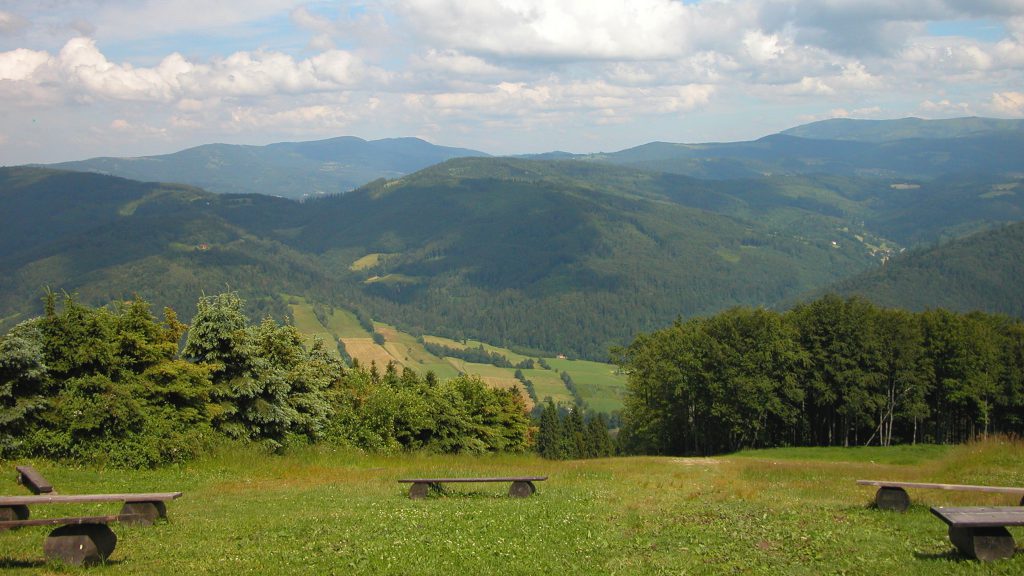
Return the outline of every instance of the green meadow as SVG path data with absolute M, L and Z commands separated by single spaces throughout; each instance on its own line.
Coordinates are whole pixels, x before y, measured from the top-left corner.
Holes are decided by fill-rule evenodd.
M 318 448 L 272 457 L 248 448 L 228 449 L 189 464 L 152 470 L 131 471 L 73 467 L 42 461 L 32 463 L 63 493 L 182 490 L 185 496 L 168 505 L 168 520 L 151 527 L 114 526 L 119 545 L 107 564 L 82 570 L 44 562 L 41 547 L 49 528 L 29 527 L 4 533 L 0 539 L 0 562 L 5 574 L 401 574 L 973 574 L 1024 574 L 1024 556 L 986 564 L 961 558 L 948 541 L 945 525 L 928 512 L 931 505 L 1014 505 L 1013 496 L 912 490 L 913 506 L 904 514 L 872 509 L 873 490 L 854 484 L 860 478 L 1020 485 L 1024 475 L 1024 441 L 992 440 L 956 447 L 765 450 L 712 458 L 634 457 L 579 461 L 546 461 L 530 455 L 473 457 L 419 454 L 375 455 Z M 431 476 L 492 476 L 518 474 L 548 475 L 532 498 L 508 499 L 507 484 L 454 484 L 422 501 L 410 501 L 400 478 Z M 35 507 L 33 516 L 113 512 L 109 505 Z M 13 482 L 13 462 L 4 462 L 7 494 L 25 492 Z M 1010 528 L 1019 542 L 1024 530 Z

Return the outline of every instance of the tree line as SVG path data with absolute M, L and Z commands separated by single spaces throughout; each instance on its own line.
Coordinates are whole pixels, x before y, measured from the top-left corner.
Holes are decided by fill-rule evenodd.
M 616 446 L 608 431 L 607 422 L 602 414 L 597 414 L 585 419 L 579 406 L 567 411 L 564 407 L 557 407 L 549 397 L 544 404 L 541 412 L 536 444 L 537 452 L 544 458 L 557 460 L 566 459 L 581 459 L 607 457 L 616 453 Z
M 709 317 L 677 321 L 667 328 L 637 336 L 629 346 L 613 351 L 614 359 L 628 375 L 628 389 L 619 441 L 626 452 L 662 454 L 711 454 L 747 448 L 782 446 L 886 445 L 918 442 L 953 443 L 992 433 L 1024 434 L 1024 322 L 982 313 L 959 314 L 940 309 L 918 313 L 880 308 L 863 299 L 829 295 L 782 313 L 754 308 L 734 308 Z
M 244 302 L 234 293 L 200 297 L 191 325 L 186 326 L 169 307 L 159 321 L 141 298 L 97 309 L 80 304 L 72 297 L 46 294 L 43 316 L 20 323 L 0 339 L 0 458 L 42 457 L 97 461 L 117 466 L 143 467 L 190 459 L 223 439 L 259 443 L 271 450 L 318 442 L 376 450 L 423 449 L 454 454 L 527 450 L 530 422 L 518 391 L 490 388 L 477 378 L 464 376 L 443 382 L 393 366 L 347 367 L 318 340 L 308 347 L 295 327 L 268 319 L 253 325 L 244 314 Z

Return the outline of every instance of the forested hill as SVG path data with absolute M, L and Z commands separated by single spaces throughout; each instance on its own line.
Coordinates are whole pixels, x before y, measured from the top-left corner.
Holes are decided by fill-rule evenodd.
M 38 312 L 45 287 L 77 293 L 84 304 L 97 305 L 138 294 L 158 308 L 169 304 L 187 319 L 198 296 L 235 289 L 252 307 L 250 314 L 283 316 L 286 293 L 353 310 L 411 332 L 473 338 L 496 344 L 604 359 L 610 346 L 626 343 L 638 332 L 659 328 L 679 316 L 707 315 L 735 305 L 774 306 L 869 269 L 903 247 L 958 237 L 998 223 L 1024 220 L 1021 178 L 995 174 L 926 181 L 822 175 L 787 175 L 731 180 L 703 180 L 585 160 L 531 160 L 500 158 L 458 158 L 394 180 L 379 180 L 349 193 L 300 202 L 260 195 L 218 195 L 185 186 L 136 182 L 103 175 L 25 168 L 0 169 L 0 330 Z M 982 309 L 1002 310 L 996 302 Z
M 224 193 L 255 193 L 293 198 L 342 193 L 381 177 L 394 178 L 455 157 L 486 155 L 474 150 L 438 146 L 416 138 L 399 138 L 368 141 L 354 137 L 341 137 L 318 141 L 289 142 L 260 146 L 217 144 L 204 145 L 165 155 L 130 158 L 95 158 L 87 160 L 54 164 L 53 168 L 93 172 L 145 181 L 178 182 L 201 187 L 211 192 Z
M 760 213 L 733 190 L 715 188 L 693 180 L 577 162 L 543 162 L 503 159 L 456 159 L 395 181 L 379 182 L 346 195 L 309 202 L 314 218 L 290 243 L 341 267 L 352 267 L 362 303 L 377 316 L 411 328 L 421 327 L 492 342 L 602 357 L 609 347 L 639 330 L 651 329 L 679 315 L 705 314 L 736 304 L 769 304 L 812 285 L 820 285 L 871 265 L 871 256 L 837 220 L 805 211 L 801 225 L 784 230 L 755 219 L 739 218 L 740 212 Z M 842 248 L 831 243 L 838 234 L 844 239 Z
M 882 306 L 919 310 L 938 307 L 959 311 L 981 310 L 1001 313 L 1024 318 L 1024 236 L 1024 223 L 1017 223 L 956 240 L 930 248 L 911 251 L 894 258 L 885 265 L 836 284 L 833 289 L 841 294 L 862 296 Z
M 664 177 L 610 166 L 498 159 L 460 159 L 396 180 L 378 182 L 348 194 L 302 203 L 262 196 L 213 195 L 193 188 L 140 183 L 101 175 L 21 168 L 0 170 L 0 212 L 4 231 L 0 267 L 0 316 L 6 327 L 38 311 L 43 287 L 78 293 L 91 306 L 137 293 L 158 307 L 170 304 L 186 318 L 199 295 L 234 288 L 260 311 L 279 312 L 281 293 L 296 294 L 362 311 L 415 332 L 424 331 L 604 359 L 609 346 L 624 343 L 639 330 L 651 330 L 680 315 L 706 314 L 735 304 L 768 304 L 870 267 L 873 257 L 833 218 L 786 206 L 774 212 L 801 220 L 801 229 L 788 230 L 741 216 L 767 213 L 731 191 L 677 176 Z M 831 244 L 835 237 L 851 239 L 840 248 Z
M 249 313 L 256 317 L 269 313 L 281 318 L 286 310 L 279 295 L 283 292 L 313 289 L 326 283 L 317 261 L 254 231 L 297 223 L 302 216 L 299 203 L 266 196 L 220 196 L 189 187 L 138 182 L 102 175 L 29 168 L 0 169 L 0 328 L 4 329 L 40 312 L 44 288 L 78 293 L 82 301 L 100 305 L 137 294 L 147 297 L 158 307 L 170 306 L 189 317 L 198 296 L 238 287 L 251 297 Z

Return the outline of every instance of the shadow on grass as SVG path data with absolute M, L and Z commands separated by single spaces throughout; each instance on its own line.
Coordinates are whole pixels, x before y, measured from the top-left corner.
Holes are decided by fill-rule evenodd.
M 8 569 L 27 568 L 42 568 L 47 567 L 70 568 L 80 568 L 80 567 L 63 563 L 59 561 L 49 561 L 45 559 L 36 559 L 24 560 L 4 557 L 0 559 L 0 570 Z M 123 560 L 108 560 L 95 566 L 109 565 L 107 566 L 114 566 L 122 564 Z
M 536 494 L 526 498 L 518 498 L 510 496 L 506 493 L 491 492 L 483 491 L 451 490 L 443 487 L 437 488 L 432 487 L 428 493 L 424 500 L 506 500 L 510 499 L 515 500 L 527 500 L 538 497 Z M 403 493 L 402 496 L 408 499 L 408 493 Z
M 970 558 L 963 555 L 955 548 L 951 548 L 944 552 L 929 553 L 917 552 L 914 553 L 915 558 L 922 560 L 933 560 L 950 561 L 960 563 L 979 563 L 980 561 L 974 558 Z M 1007 559 L 1008 560 L 1019 557 L 1024 553 L 1024 548 L 1019 547 L 1015 549 L 1015 555 Z
M 41 568 L 46 566 L 47 562 L 44 560 L 18 560 L 10 558 L 0 558 L 0 569 L 29 568 Z
M 919 560 L 932 560 L 951 561 L 960 563 L 967 562 L 972 560 L 963 556 L 954 548 L 952 548 L 943 552 L 928 553 L 920 552 L 914 552 L 914 556 Z

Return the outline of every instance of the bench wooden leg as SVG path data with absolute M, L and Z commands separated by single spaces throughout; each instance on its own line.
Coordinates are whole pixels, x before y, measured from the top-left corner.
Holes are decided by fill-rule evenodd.
M 509 492 L 509 497 L 517 497 L 521 498 L 530 496 L 536 492 L 535 485 L 530 481 L 514 481 L 511 486 Z
M 891 510 L 904 512 L 908 509 L 910 502 L 909 496 L 903 488 L 884 486 L 877 491 L 875 501 L 877 508 L 885 510 Z
M 105 561 L 112 553 L 116 545 L 117 538 L 113 531 L 105 524 L 72 524 L 59 527 L 51 532 L 44 543 L 44 554 L 48 559 L 56 560 L 75 565 L 86 565 L 95 564 Z
M 148 525 L 152 525 L 159 519 L 166 518 L 166 506 L 164 502 L 160 501 L 154 501 L 150 502 L 126 502 L 121 509 L 120 514 L 128 517 L 121 519 L 122 524 Z
M 961 554 L 968 557 L 986 561 L 1009 558 L 1014 555 L 1016 546 L 1012 536 L 1005 527 L 960 528 L 950 526 L 949 531 L 950 541 L 954 544 Z
M 412 483 L 409 493 L 409 499 L 422 499 L 426 497 L 432 484 L 432 483 L 418 483 Z
M 28 519 L 30 514 L 29 508 L 24 505 L 16 505 L 12 506 L 0 506 L 0 521 L 23 520 Z M 9 529 L 7 528 L 0 528 L 0 532 Z

